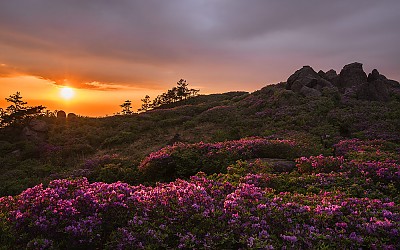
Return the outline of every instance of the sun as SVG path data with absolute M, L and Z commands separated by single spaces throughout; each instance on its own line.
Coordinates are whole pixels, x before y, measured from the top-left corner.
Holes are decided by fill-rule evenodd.
M 63 99 L 68 100 L 72 99 L 74 97 L 75 93 L 73 89 L 69 87 L 64 87 L 60 89 L 60 95 Z

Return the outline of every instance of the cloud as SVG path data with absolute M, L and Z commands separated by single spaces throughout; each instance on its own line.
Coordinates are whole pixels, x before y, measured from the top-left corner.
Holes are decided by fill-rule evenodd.
M 210 89 L 217 87 L 228 90 L 232 86 L 239 87 L 252 85 L 255 89 L 264 83 L 282 81 L 296 69 L 307 63 L 322 68 L 336 67 L 337 71 L 345 64 L 355 61 L 362 61 L 369 67 L 376 67 L 389 76 L 400 78 L 397 70 L 400 66 L 398 45 L 400 41 L 398 29 L 400 2 L 395 0 L 379 1 L 368 0 L 323 2 L 315 0 L 302 1 L 286 0 L 276 1 L 251 0 L 246 1 L 219 0 L 189 1 L 185 0 L 109 1 L 103 0 L 73 1 L 49 0 L 15 0 L 0 2 L 0 62 L 16 69 L 21 73 L 38 76 L 62 85 L 66 82 L 80 88 L 112 89 L 124 86 L 159 89 L 181 78 L 186 78 Z

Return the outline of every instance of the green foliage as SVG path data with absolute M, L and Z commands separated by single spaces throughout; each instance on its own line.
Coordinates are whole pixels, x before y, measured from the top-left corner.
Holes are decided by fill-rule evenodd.
M 238 160 L 243 160 L 255 158 L 277 158 L 292 159 L 299 154 L 299 150 L 296 145 L 289 141 L 281 140 L 267 140 L 259 138 L 248 138 L 235 141 L 229 141 L 211 144 L 202 143 L 190 144 L 177 144 L 163 148 L 157 152 L 153 152 L 142 161 L 139 168 L 145 179 L 149 181 L 170 181 L 176 178 L 187 178 L 195 174 L 200 171 L 207 174 L 220 173 L 226 173 L 228 166 L 234 163 Z
M 152 152 L 175 142 L 196 143 L 200 141 L 209 142 L 236 140 L 247 136 L 265 136 L 272 139 L 283 138 L 294 140 L 300 145 L 302 157 L 322 154 L 326 156 L 335 154 L 332 146 L 344 137 L 349 135 L 365 139 L 378 138 L 393 142 L 400 142 L 400 118 L 400 103 L 394 99 L 386 103 L 360 101 L 355 99 L 341 100 L 341 93 L 325 91 L 321 97 L 307 98 L 296 95 L 281 84 L 268 86 L 254 93 L 236 92 L 175 98 L 173 102 L 137 115 L 118 116 L 99 118 L 78 117 L 74 120 L 59 121 L 50 111 L 41 119 L 47 123 L 49 130 L 40 142 L 24 138 L 20 128 L 6 127 L 0 129 L 0 157 L 2 173 L 0 173 L 0 188 L 4 194 L 20 192 L 30 184 L 44 182 L 51 178 L 67 177 L 83 171 L 82 166 L 85 160 L 98 155 L 119 153 L 123 159 L 108 164 L 122 164 L 120 169 L 135 169 L 143 159 Z M 202 168 L 192 159 L 197 157 L 194 152 L 182 153 L 182 157 L 175 156 L 180 165 L 180 170 L 170 169 L 173 174 L 167 179 L 191 175 Z M 201 161 L 210 170 L 226 172 L 226 167 L 241 159 L 232 154 L 225 158 Z M 346 157 L 377 161 L 387 158 L 392 160 L 398 151 L 394 148 L 388 153 L 367 154 L 360 152 L 352 152 Z M 27 160 L 32 160 L 32 168 L 40 169 L 41 166 L 51 166 L 53 171 L 41 171 L 30 179 L 20 177 L 29 173 L 26 169 Z M 102 166 L 86 175 L 94 174 L 92 180 L 107 180 L 106 174 L 99 175 Z M 12 97 L 17 104 L 11 103 L 16 107 L 27 107 L 19 96 Z M 179 81 L 175 90 L 169 93 L 177 93 L 178 87 L 190 89 L 185 81 Z M 134 183 L 145 178 L 132 173 L 134 177 L 128 181 Z M 161 168 L 155 171 L 155 176 L 166 174 L 167 169 Z M 20 182 L 7 180 L 15 176 L 24 179 Z M 109 171 L 111 176 L 120 176 L 109 169 L 103 172 Z M 33 116 L 29 116 L 21 125 L 30 126 L 26 122 Z M 173 140 L 176 134 L 180 135 L 178 140 Z M 187 161 L 193 161 L 193 165 L 187 165 Z M 126 181 L 129 170 L 123 179 Z M 321 136 L 330 135 L 322 140 Z

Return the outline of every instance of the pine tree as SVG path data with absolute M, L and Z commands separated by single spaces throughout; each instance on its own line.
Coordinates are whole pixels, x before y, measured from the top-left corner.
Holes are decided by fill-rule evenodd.
M 143 98 L 145 99 L 141 99 L 142 103 L 141 108 L 137 110 L 139 111 L 137 112 L 145 112 L 149 110 L 149 108 L 150 110 L 152 106 L 150 101 L 150 97 L 151 96 L 147 95 Z
M 172 89 L 167 90 L 167 92 L 163 93 L 155 98 L 150 106 L 152 107 L 150 108 L 155 108 L 165 104 L 168 104 L 188 99 L 189 98 L 194 97 L 198 95 L 199 90 L 195 89 L 188 89 L 188 84 L 185 79 L 181 79 L 177 82 L 177 86 L 172 88 Z
M 0 109 L 0 127 L 11 126 L 17 126 L 22 125 L 29 121 L 31 118 L 42 115 L 42 113 L 45 108 L 44 106 L 34 106 L 32 107 L 26 106 L 27 102 L 23 101 L 20 92 L 16 92 L 16 94 L 11 95 L 7 98 L 4 99 L 12 104 L 6 108 L 6 110 Z
M 132 106 L 131 105 L 131 101 L 129 100 L 127 100 L 122 104 L 119 106 L 122 107 L 122 114 L 125 115 L 130 115 L 134 112 L 131 111 Z

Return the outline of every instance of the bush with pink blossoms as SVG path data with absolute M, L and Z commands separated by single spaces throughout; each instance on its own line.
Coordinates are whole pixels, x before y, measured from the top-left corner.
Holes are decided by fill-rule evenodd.
M 344 156 L 347 158 L 362 161 L 381 161 L 392 160 L 400 162 L 400 158 L 399 154 L 400 146 L 396 144 L 383 140 L 367 140 L 365 141 L 357 139 L 341 140 L 335 146 L 334 144 L 336 155 L 340 156 Z
M 352 198 L 341 192 L 322 192 L 318 194 L 275 193 L 269 188 L 263 188 L 257 180 L 262 176 L 247 176 L 239 186 L 207 179 L 203 173 L 187 181 L 179 180 L 166 184 L 159 184 L 155 187 L 131 186 L 120 182 L 111 184 L 101 183 L 89 183 L 86 179 L 53 181 L 47 189 L 40 185 L 27 190 L 15 197 L 4 197 L 0 199 L 0 230 L 8 235 L 2 237 L 0 243 L 6 248 L 26 248 L 30 249 L 41 246 L 56 249 L 84 248 L 89 249 L 152 249 L 156 248 L 185 249 L 271 249 L 288 248 L 305 249 L 326 247 L 340 249 L 368 248 L 387 249 L 395 249 L 400 247 L 400 206 L 392 201 L 364 198 Z
M 296 165 L 298 172 L 303 173 L 328 173 L 334 171 L 339 171 L 341 166 L 344 162 L 344 158 L 342 156 L 336 157 L 319 155 L 319 156 L 302 157 L 297 159 L 296 160 Z
M 377 161 L 363 162 L 356 161 L 352 161 L 347 164 L 347 166 L 354 176 L 359 176 L 365 178 L 370 178 L 377 182 L 381 182 L 386 183 L 390 182 L 393 183 L 400 189 L 400 164 L 395 163 L 392 161 L 381 162 Z
M 139 169 L 148 180 L 155 181 L 170 181 L 177 178 L 188 177 L 194 175 L 200 171 L 208 174 L 219 173 L 226 173 L 227 166 L 234 163 L 238 160 L 243 160 L 257 158 L 282 158 L 291 159 L 299 155 L 299 149 L 295 142 L 288 140 L 271 140 L 260 138 L 248 138 L 239 140 L 214 143 L 203 143 L 203 142 L 192 144 L 177 143 L 172 146 L 168 146 L 163 148 L 158 151 L 152 153 L 141 162 Z

